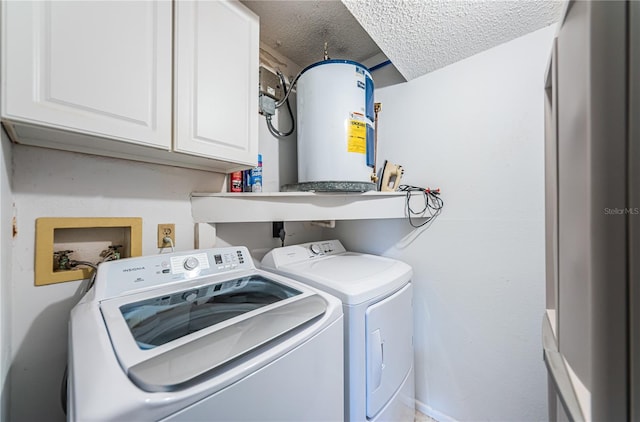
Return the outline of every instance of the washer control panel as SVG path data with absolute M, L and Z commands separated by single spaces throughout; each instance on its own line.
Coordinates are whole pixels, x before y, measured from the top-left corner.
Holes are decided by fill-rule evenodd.
M 163 271 L 163 273 L 179 274 L 184 273 L 188 273 L 197 270 L 209 269 L 210 267 L 208 257 L 206 253 L 200 253 L 198 254 L 183 256 L 174 256 L 170 258 L 170 268 Z
M 315 259 L 329 255 L 333 255 L 347 252 L 339 240 L 329 240 L 327 241 L 320 241 L 276 248 L 269 252 L 262 261 L 263 267 L 278 268 L 282 266 Z
M 192 279 L 196 277 L 221 274 L 234 271 L 255 269 L 252 259 L 246 247 L 228 247 L 222 248 L 206 249 L 130 258 L 107 262 L 100 265 L 96 281 L 96 294 L 103 298 L 112 297 L 126 292 L 177 281 Z
M 320 244 L 316 243 L 312 243 L 309 247 L 310 250 L 312 254 L 317 255 L 322 254 L 323 252 L 323 248 L 321 248 Z

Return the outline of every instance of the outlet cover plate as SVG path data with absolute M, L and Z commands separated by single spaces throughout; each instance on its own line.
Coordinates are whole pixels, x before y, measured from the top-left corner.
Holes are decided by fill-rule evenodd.
M 175 229 L 175 224 L 158 224 L 158 237 L 157 242 L 158 248 L 169 247 L 172 245 L 164 242 L 164 238 L 167 236 L 171 238 L 174 247 L 176 246 Z

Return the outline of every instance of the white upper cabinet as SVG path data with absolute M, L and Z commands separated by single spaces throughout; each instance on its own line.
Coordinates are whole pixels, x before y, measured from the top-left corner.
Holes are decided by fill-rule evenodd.
M 134 143 L 169 149 L 171 145 L 171 19 L 171 3 L 138 1 L 112 3 L 105 1 L 88 2 L 66 1 L 9 1 L 4 4 L 3 63 L 4 76 L 3 116 L 17 121 L 72 130 L 103 137 L 119 139 Z
M 238 2 L 215 1 L 179 1 L 175 3 L 175 114 L 174 147 L 176 151 L 215 158 L 225 158 L 252 165 L 256 162 L 258 151 L 258 94 L 259 22 L 255 15 Z
M 114 157 L 226 172 L 249 167 L 257 162 L 259 23 L 257 16 L 235 0 L 215 1 L 60 1 L 2 1 L 2 120 L 14 142 Z

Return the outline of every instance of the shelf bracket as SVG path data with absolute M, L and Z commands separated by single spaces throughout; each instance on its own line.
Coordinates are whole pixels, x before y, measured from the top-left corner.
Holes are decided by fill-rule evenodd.
M 212 248 L 216 246 L 217 232 L 215 223 L 195 223 L 194 228 L 194 249 Z

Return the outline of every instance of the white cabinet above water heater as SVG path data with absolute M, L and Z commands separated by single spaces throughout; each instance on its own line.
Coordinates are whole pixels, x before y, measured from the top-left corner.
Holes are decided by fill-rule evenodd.
M 2 1 L 2 121 L 12 140 L 17 143 L 185 167 L 228 172 L 255 165 L 258 149 L 257 126 L 257 96 L 259 25 L 257 16 L 237 1 L 175 1 L 64 2 L 60 1 L 32 2 Z

